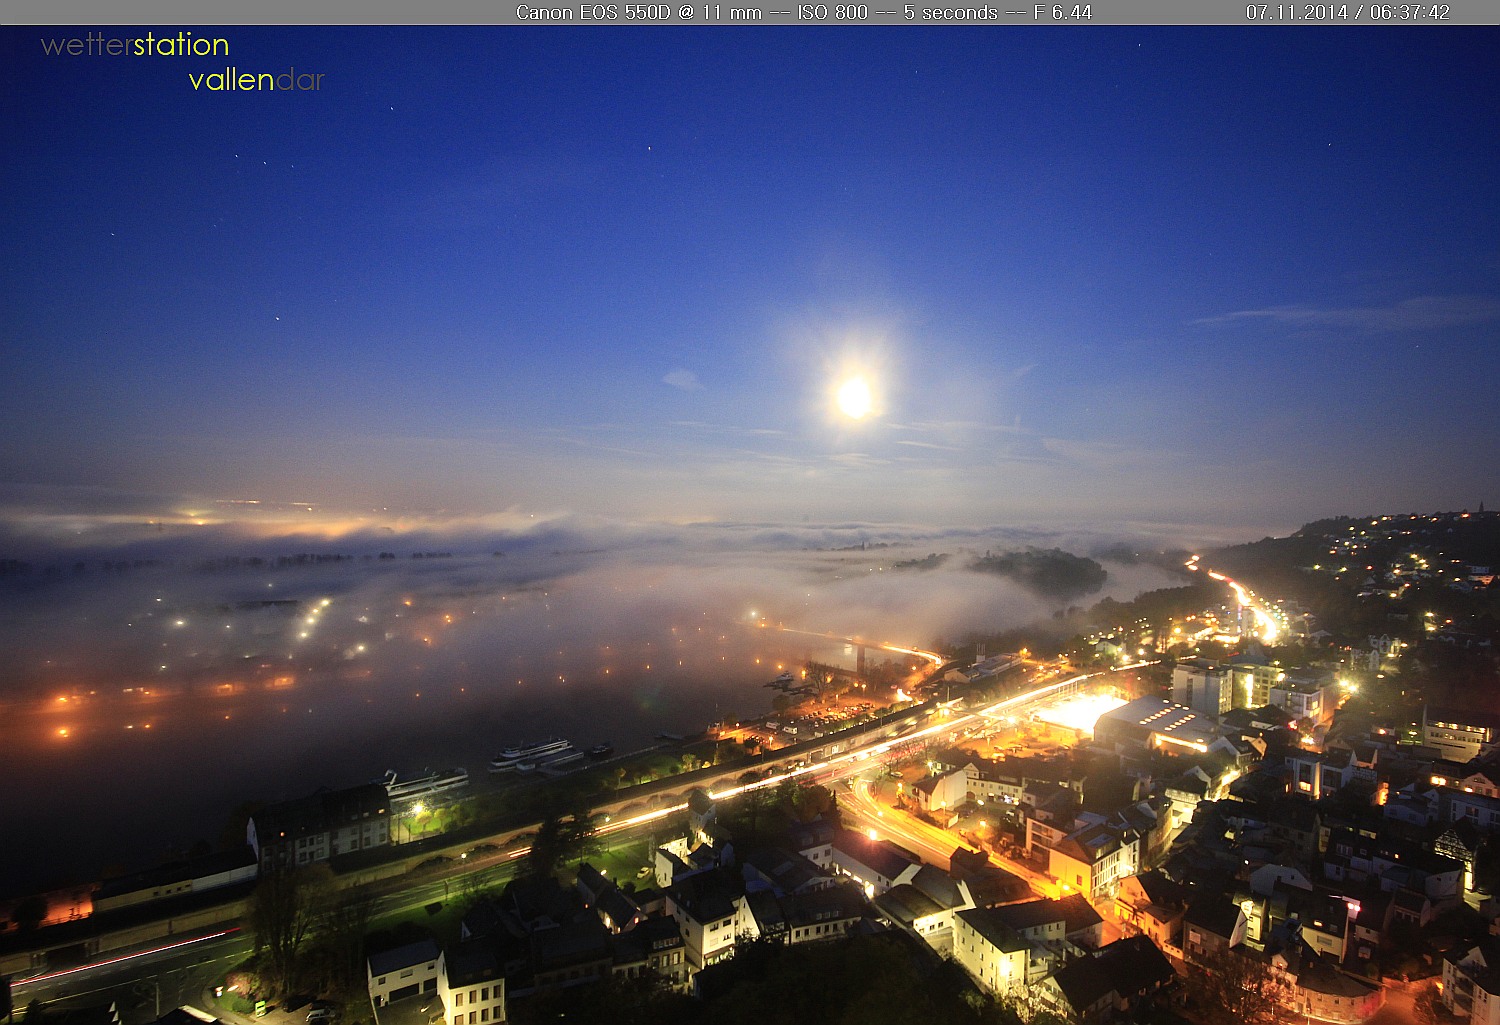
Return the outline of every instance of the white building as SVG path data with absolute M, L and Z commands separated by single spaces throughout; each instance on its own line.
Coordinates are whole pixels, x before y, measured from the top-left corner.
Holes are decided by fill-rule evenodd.
M 437 990 L 450 1025 L 481 1025 L 506 1021 L 506 986 L 503 972 L 491 944 L 483 941 L 468 941 L 444 952 Z
M 443 953 L 434 939 L 429 937 L 400 947 L 371 955 L 367 961 L 367 985 L 372 1004 L 376 1011 L 394 1001 L 410 996 L 438 991 L 440 980 L 445 973 Z
M 1172 701 L 1202 714 L 1218 717 L 1235 706 L 1234 679 L 1229 667 L 1209 659 L 1195 658 L 1177 663 L 1173 670 L 1172 683 Z
M 1496 970 L 1500 965 L 1500 947 L 1493 938 L 1479 945 L 1446 957 L 1443 962 L 1441 996 L 1444 1006 L 1458 1018 L 1467 1018 L 1475 1025 L 1500 1025 L 1500 974 Z

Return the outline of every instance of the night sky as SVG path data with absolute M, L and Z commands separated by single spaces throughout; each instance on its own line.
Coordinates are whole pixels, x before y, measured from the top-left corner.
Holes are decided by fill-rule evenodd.
M 1274 532 L 1323 515 L 1495 505 L 1500 365 L 1500 31 L 1457 28 L 1057 29 L 191 28 L 230 41 L 230 59 L 43 56 L 39 40 L 91 29 L 0 29 L 0 191 L 0 520 L 43 533 L 120 520 L 257 517 L 338 526 L 580 514 L 626 520 L 987 524 L 1040 522 L 1213 524 Z M 195 92 L 190 79 L 232 65 L 242 72 L 323 73 L 318 92 Z M 868 384 L 871 409 L 858 419 L 838 412 L 836 389 L 856 376 Z

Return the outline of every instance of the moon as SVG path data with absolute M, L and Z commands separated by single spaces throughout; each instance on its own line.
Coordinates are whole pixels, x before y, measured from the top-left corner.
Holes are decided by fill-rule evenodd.
M 838 386 L 836 397 L 836 402 L 840 412 L 851 419 L 861 419 L 870 413 L 872 406 L 872 395 L 868 382 L 862 377 L 857 376 L 848 379 Z

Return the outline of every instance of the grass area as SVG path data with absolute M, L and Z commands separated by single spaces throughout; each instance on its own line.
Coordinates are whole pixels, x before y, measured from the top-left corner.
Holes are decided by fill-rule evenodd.
M 435 914 L 429 912 L 430 905 L 382 915 L 370 921 L 370 931 L 391 931 L 406 926 L 417 926 L 431 931 L 444 946 L 458 942 L 460 932 L 460 925 L 464 912 L 464 902 L 460 895 L 456 894 L 440 902 L 440 906 Z
M 647 839 L 634 839 L 616 846 L 612 845 L 606 850 L 587 859 L 592 865 L 618 884 L 632 883 L 638 888 L 652 884 L 651 877 L 639 877 L 639 868 L 652 865 L 652 854 Z

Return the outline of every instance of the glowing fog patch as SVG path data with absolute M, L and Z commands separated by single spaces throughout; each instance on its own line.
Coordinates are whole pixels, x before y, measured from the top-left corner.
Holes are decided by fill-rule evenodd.
M 1051 724 L 1092 734 L 1094 726 L 1100 716 L 1127 703 L 1124 699 L 1108 694 L 1082 694 L 1039 709 L 1035 714 L 1037 719 Z

